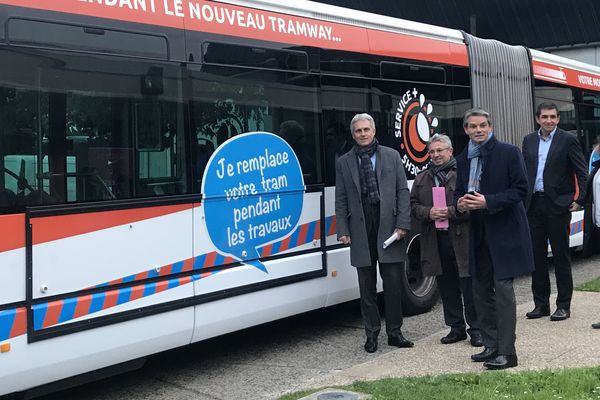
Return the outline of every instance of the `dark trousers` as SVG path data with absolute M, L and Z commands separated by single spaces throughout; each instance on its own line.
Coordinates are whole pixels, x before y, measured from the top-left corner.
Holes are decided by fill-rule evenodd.
M 570 222 L 571 216 L 570 212 L 557 212 L 547 196 L 534 194 L 529 208 L 528 215 L 532 241 L 535 269 L 532 275 L 532 289 L 535 305 L 545 307 L 549 306 L 551 287 L 548 268 L 548 240 L 552 250 L 558 294 L 556 301 L 556 307 L 570 309 L 573 289 L 573 283 L 571 267 L 569 244 Z
M 480 328 L 485 347 L 497 348 L 500 355 L 515 355 L 516 327 L 516 301 L 512 278 L 508 279 L 496 279 L 494 273 L 494 267 L 486 241 L 483 221 L 476 219 L 475 256 L 476 267 L 473 279 L 473 291 L 477 314 L 479 318 Z
M 437 241 L 442 270 L 442 275 L 437 276 L 436 278 L 442 301 L 445 324 L 450 327 L 452 331 L 464 331 L 468 322 L 469 327 L 468 332 L 470 333 L 479 331 L 479 325 L 473 300 L 472 281 L 471 277 L 460 277 L 458 271 L 455 254 L 452 245 L 450 236 L 448 231 L 437 231 Z
M 379 269 L 383 282 L 383 289 L 385 311 L 386 331 L 387 335 L 400 334 L 403 321 L 401 302 L 401 265 L 397 263 L 379 263 Z M 367 337 L 376 338 L 381 330 L 381 326 L 380 315 L 377 302 L 376 281 L 377 283 L 376 266 L 361 267 L 357 268 L 359 282 L 361 313 Z
M 367 337 L 376 338 L 381 329 L 381 323 L 377 300 L 377 262 L 378 258 L 377 239 L 377 230 L 379 223 L 378 213 L 377 209 L 372 220 L 367 216 L 368 237 L 371 260 L 371 266 L 357 267 L 360 295 L 361 313 Z M 386 329 L 388 336 L 400 333 L 403 320 L 401 301 L 402 273 L 401 265 L 397 263 L 379 263 L 379 270 L 383 283 Z

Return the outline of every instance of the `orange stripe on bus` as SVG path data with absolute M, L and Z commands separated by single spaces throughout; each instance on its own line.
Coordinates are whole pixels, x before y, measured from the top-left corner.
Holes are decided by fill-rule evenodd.
M 168 289 L 169 281 L 159 281 L 161 282 L 157 282 L 155 286 L 155 294 L 161 292 L 162 292 Z
M 264 246 L 261 253 L 261 257 L 267 257 L 271 255 L 272 251 L 272 249 L 273 245 L 271 244 Z
M 105 296 L 102 309 L 104 310 L 113 307 L 117 305 L 118 300 L 120 292 L 119 290 L 112 290 L 105 293 Z
M 189 258 L 191 259 L 187 259 L 184 261 L 184 265 L 182 271 L 183 272 L 188 272 L 192 270 L 193 268 L 194 262 L 194 258 Z
M 47 310 L 45 315 L 43 324 L 43 328 L 47 328 L 56 325 L 59 321 L 60 315 L 62 311 L 64 303 L 64 300 L 59 300 L 48 303 Z
M 132 287 L 130 297 L 130 301 L 133 301 L 142 298 L 144 294 L 145 288 L 145 286 L 141 285 L 139 286 Z
M 281 251 L 279 252 L 285 251 L 289 249 L 290 242 L 290 238 L 288 235 L 281 243 L 279 251 Z
M 192 208 L 191 204 L 185 204 L 179 205 L 134 209 L 88 213 L 66 215 L 36 218 L 31 219 L 33 230 L 33 245 L 92 232 L 158 217 L 186 210 Z
M 8 215 L 0 215 L 0 232 L 5 233 L 0 236 L 0 252 L 8 251 L 25 247 L 25 214 L 10 214 Z
M 453 43 L 439 40 L 376 30 L 372 29 L 367 29 L 368 34 L 370 53 L 408 59 L 412 59 L 439 62 L 463 66 L 469 66 L 467 49 L 465 45 L 461 43 Z
M 14 322 L 9 337 L 10 338 L 22 335 L 26 333 L 27 323 L 27 319 L 26 308 L 22 307 L 17 309 Z
M 316 224 L 315 232 L 313 238 L 315 240 L 320 240 L 321 238 L 321 222 L 319 221 L 317 221 Z
M 78 298 L 73 318 L 77 318 L 88 315 L 92 299 L 92 295 L 86 295 Z
M 156 1 L 154 12 L 149 8 L 145 11 L 99 4 L 95 1 L 69 0 L 0 0 L 2 4 L 61 12 L 175 28 L 190 30 L 274 42 L 374 54 L 467 66 L 468 62 L 466 46 L 461 43 L 452 43 L 442 40 L 400 33 L 389 32 L 345 24 L 267 11 L 217 2 L 197 0 L 184 2 L 182 15 L 175 15 L 172 2 Z M 251 15 L 253 20 L 265 22 L 263 27 L 253 27 L 246 23 L 242 24 L 219 23 L 214 15 L 225 10 L 232 14 Z M 312 35 L 303 34 L 290 30 L 289 26 L 313 27 L 316 32 Z M 199 10 L 200 18 L 192 15 L 192 8 Z

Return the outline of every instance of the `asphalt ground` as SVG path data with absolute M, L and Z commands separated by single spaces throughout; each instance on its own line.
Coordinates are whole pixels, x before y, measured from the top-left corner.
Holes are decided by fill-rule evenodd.
M 358 302 L 351 302 L 328 309 L 316 311 L 249 329 L 170 351 L 151 357 L 142 369 L 40 398 L 44 400 L 63 400 L 86 399 L 93 400 L 116 399 L 139 400 L 143 399 L 176 400 L 274 399 L 287 392 L 317 386 L 322 382 L 333 381 L 328 378 L 357 368 L 362 365 L 378 365 L 378 358 L 393 357 L 398 349 L 388 346 L 382 338 L 377 354 L 368 354 L 363 350 L 364 332 L 361 324 Z M 441 305 L 437 304 L 429 313 L 405 318 L 403 330 L 405 337 L 424 344 L 437 342 L 447 328 L 443 322 Z M 586 260 L 575 255 L 573 259 L 573 273 L 575 285 L 600 277 L 600 255 Z M 520 306 L 517 324 L 525 319 L 526 303 L 531 302 L 530 277 L 515 280 L 517 302 Z M 596 314 L 586 316 L 590 323 L 600 321 L 600 304 Z M 577 308 L 575 303 L 573 309 L 575 314 Z

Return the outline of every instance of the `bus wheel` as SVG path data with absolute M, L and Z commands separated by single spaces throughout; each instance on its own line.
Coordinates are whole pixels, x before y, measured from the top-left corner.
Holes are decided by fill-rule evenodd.
M 408 256 L 407 262 L 403 264 L 403 270 L 402 307 L 405 315 L 414 315 L 424 313 L 430 310 L 436 303 L 439 297 L 436 281 L 434 277 L 426 277 L 422 274 L 420 262 L 420 235 L 417 235 L 410 239 L 407 252 Z

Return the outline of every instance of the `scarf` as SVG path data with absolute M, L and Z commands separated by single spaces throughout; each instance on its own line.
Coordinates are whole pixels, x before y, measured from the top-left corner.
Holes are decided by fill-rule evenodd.
M 374 205 L 379 203 L 379 196 L 376 175 L 371 162 L 371 158 L 376 151 L 378 146 L 378 141 L 374 138 L 373 142 L 367 146 L 361 146 L 355 145 L 354 150 L 360 161 L 360 166 L 359 170 L 360 176 L 361 191 L 362 197 L 368 200 L 369 204 Z
M 468 144 L 468 156 L 467 156 L 470 161 L 470 168 L 467 192 L 479 192 L 480 188 L 481 172 L 482 168 L 481 151 L 481 147 L 487 143 L 493 136 L 493 132 L 491 132 L 486 141 L 485 141 L 479 145 L 470 140 Z
M 438 166 L 432 164 L 427 168 L 434 179 L 436 186 L 440 186 L 445 187 L 448 180 L 447 174 L 456 166 L 456 160 L 451 156 L 450 160 L 443 164 Z

